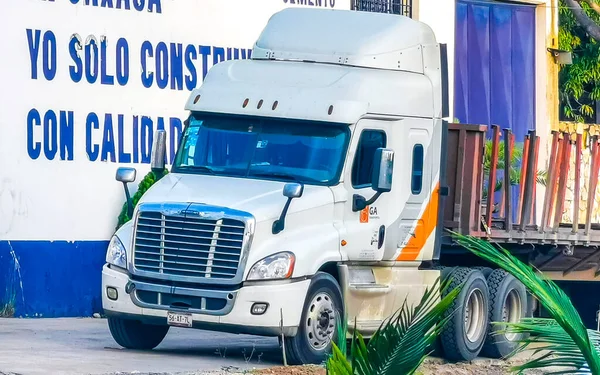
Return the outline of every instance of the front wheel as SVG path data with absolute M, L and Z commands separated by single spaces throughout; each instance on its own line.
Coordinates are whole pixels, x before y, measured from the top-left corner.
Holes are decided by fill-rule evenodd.
M 343 309 L 342 293 L 338 283 L 331 275 L 320 272 L 313 277 L 305 300 L 299 328 L 295 337 L 285 337 L 285 348 L 286 358 L 289 364 L 297 365 L 308 364 L 319 364 L 326 360 L 332 348 L 332 341 L 337 340 L 338 328 L 338 319 L 344 316 Z
M 121 346 L 128 349 L 147 350 L 153 349 L 160 344 L 168 332 L 169 326 L 148 325 L 138 321 L 111 317 L 107 318 L 110 332 L 114 340 Z

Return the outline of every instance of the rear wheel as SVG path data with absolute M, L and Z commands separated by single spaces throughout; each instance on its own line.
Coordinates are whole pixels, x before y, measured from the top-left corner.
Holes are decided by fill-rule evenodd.
M 121 346 L 128 349 L 147 350 L 153 349 L 160 344 L 168 332 L 169 326 L 148 325 L 135 320 L 131 320 L 112 317 L 107 318 L 110 332 L 114 340 Z
M 287 362 L 294 365 L 309 364 L 319 364 L 323 362 L 331 351 L 332 341 L 337 341 L 337 329 L 338 319 L 344 316 L 341 290 L 336 280 L 329 274 L 319 272 L 313 278 L 307 294 L 298 331 L 295 337 L 285 337 L 285 349 Z
M 508 334 L 500 333 L 505 327 L 502 325 L 492 324 L 492 322 L 500 322 L 517 323 L 528 314 L 528 298 L 524 285 L 511 275 L 502 269 L 497 269 L 492 272 L 488 278 L 488 283 L 490 296 L 489 305 L 489 320 L 488 335 L 482 352 L 486 357 L 497 358 L 504 358 L 511 354 L 518 346 L 518 340 L 522 339 L 524 335 L 511 333 Z
M 490 274 L 495 270 L 491 268 L 483 266 L 475 266 L 477 267 L 473 267 L 473 269 L 480 270 L 483 274 L 486 279 L 488 278 Z
M 527 297 L 528 305 L 526 317 L 531 318 L 533 317 L 537 309 L 538 304 L 536 299 L 531 293 L 527 292 Z
M 447 291 L 449 291 L 463 284 L 463 288 L 446 312 L 446 316 L 453 314 L 441 332 L 441 341 L 445 357 L 452 361 L 470 361 L 478 356 L 485 341 L 488 324 L 489 295 L 487 283 L 483 273 L 479 270 L 463 267 L 460 267 L 443 272 L 444 278 L 452 278 L 451 284 Z

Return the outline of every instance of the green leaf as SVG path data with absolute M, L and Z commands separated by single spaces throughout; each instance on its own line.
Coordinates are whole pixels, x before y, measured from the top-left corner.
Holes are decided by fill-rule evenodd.
M 351 348 L 351 359 L 346 358 L 345 354 L 334 342 L 333 351 L 327 362 L 327 368 L 328 374 L 337 375 L 361 375 L 414 374 L 428 355 L 432 352 L 434 343 L 442 328 L 452 316 L 453 312 L 446 314 L 449 307 L 460 292 L 462 285 L 450 290 L 449 288 L 451 280 L 446 280 L 441 283 L 438 279 L 431 287 L 426 289 L 421 298 L 419 303 L 414 307 L 408 305 L 406 298 L 400 309 L 393 315 L 384 321 L 366 345 L 361 334 L 354 330 Z M 342 334 L 346 338 L 346 331 Z
M 151 170 L 142 180 L 138 185 L 138 189 L 135 194 L 131 197 L 134 208 L 138 205 L 137 204 L 145 192 L 157 181 L 157 177 Z M 127 215 L 127 202 L 125 202 L 122 207 L 121 211 L 117 219 L 117 225 L 115 229 L 116 230 L 132 219 Z M 161 177 L 167 174 L 169 170 L 165 169 Z
M 513 324 L 508 325 L 509 328 L 523 330 L 520 332 L 533 332 L 537 325 L 546 322 L 545 329 L 555 328 L 554 331 L 542 337 L 541 342 L 547 343 L 551 349 L 552 354 L 558 356 L 560 363 L 555 359 L 549 360 L 545 358 L 529 362 L 515 368 L 520 371 L 527 368 L 546 368 L 559 363 L 575 370 L 581 368 L 581 358 L 574 355 L 578 350 L 585 363 L 593 374 L 600 375 L 600 357 L 594 344 L 577 311 L 567 296 L 555 283 L 516 258 L 507 250 L 499 246 L 493 246 L 490 242 L 470 236 L 466 236 L 449 231 L 456 243 L 481 258 L 505 270 L 519 280 L 544 307 L 558 326 L 549 325 L 547 321 L 535 320 L 527 320 L 523 323 Z M 534 339 L 526 339 L 521 342 L 520 350 L 524 350 Z M 557 326 L 566 332 L 561 336 L 557 334 Z M 570 337 L 570 341 L 564 339 Z
M 333 354 L 326 363 L 327 369 L 328 374 L 335 375 L 353 375 L 351 364 L 347 359 L 344 353 L 341 352 L 337 345 L 333 342 L 332 349 Z
M 444 314 L 460 291 L 460 286 L 450 291 L 446 296 L 436 303 L 439 297 L 437 292 L 443 293 L 450 285 L 448 280 L 438 285 L 439 280 L 430 288 L 426 289 L 419 304 L 413 309 L 409 309 L 406 299 L 399 311 L 383 323 L 379 330 L 372 337 L 367 348 L 369 361 L 373 371 L 368 375 L 405 374 L 413 374 L 432 350 L 432 346 L 442 327 L 449 318 L 442 319 Z

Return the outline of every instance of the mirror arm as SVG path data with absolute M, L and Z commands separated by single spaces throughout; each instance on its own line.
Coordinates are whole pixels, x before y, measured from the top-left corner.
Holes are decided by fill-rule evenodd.
M 133 208 L 134 210 L 133 204 L 128 187 L 127 183 L 125 182 L 123 182 L 124 189 L 126 198 L 127 206 L 127 214 L 129 218 L 132 218 L 133 212 Z
M 374 196 L 368 200 L 367 200 L 362 196 L 358 194 L 354 194 L 353 197 L 353 212 L 357 212 L 362 210 L 368 206 L 372 204 L 381 196 L 382 192 L 378 191 Z
M 285 217 L 289 208 L 290 205 L 293 198 L 289 197 L 284 207 L 279 219 L 278 219 L 273 222 L 272 229 L 272 234 L 277 234 L 284 230 L 285 224 Z

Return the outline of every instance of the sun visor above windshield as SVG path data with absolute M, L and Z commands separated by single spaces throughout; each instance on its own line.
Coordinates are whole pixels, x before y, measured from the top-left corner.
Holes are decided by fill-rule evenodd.
M 271 91 L 258 93 L 233 93 L 229 90 L 217 89 L 211 89 L 206 95 L 201 88 L 193 91 L 186 106 L 186 110 L 204 112 L 259 116 L 330 122 L 334 123 L 353 124 L 368 112 L 368 104 L 363 102 L 357 102 L 342 100 L 337 100 L 326 102 L 321 101 L 303 100 L 300 95 L 295 97 L 287 93 L 275 92 Z M 199 94 L 201 98 L 194 105 L 194 100 Z
M 192 92 L 185 107 L 186 110 L 301 119 L 351 124 L 355 123 L 367 113 L 421 117 L 434 117 L 433 84 L 426 76 L 419 74 L 296 62 L 259 61 L 251 60 L 236 60 L 222 62 L 212 67 L 203 82 L 201 87 Z

